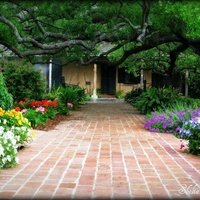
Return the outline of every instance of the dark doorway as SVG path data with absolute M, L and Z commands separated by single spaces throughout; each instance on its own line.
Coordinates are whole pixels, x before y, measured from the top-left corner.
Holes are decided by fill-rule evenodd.
M 109 67 L 105 65 L 103 66 L 101 66 L 101 90 L 102 94 L 107 94 L 114 95 L 116 91 L 116 67 Z

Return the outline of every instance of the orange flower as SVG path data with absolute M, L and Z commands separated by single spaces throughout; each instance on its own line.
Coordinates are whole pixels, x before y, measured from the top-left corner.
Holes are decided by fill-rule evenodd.
M 17 107 L 16 106 L 15 111 L 20 112 L 21 110 L 21 108 L 20 107 Z

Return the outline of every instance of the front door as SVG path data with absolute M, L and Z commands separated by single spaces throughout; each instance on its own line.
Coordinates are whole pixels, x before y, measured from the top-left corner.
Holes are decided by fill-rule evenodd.
M 102 94 L 107 94 L 114 95 L 116 91 L 116 67 L 109 67 L 105 65 L 103 66 L 101 66 L 101 90 Z

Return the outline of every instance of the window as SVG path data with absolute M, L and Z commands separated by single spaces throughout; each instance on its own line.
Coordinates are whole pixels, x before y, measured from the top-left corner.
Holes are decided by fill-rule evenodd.
M 133 76 L 135 75 L 126 72 L 125 69 L 126 68 L 118 68 L 118 83 L 132 84 L 136 84 L 140 83 L 140 74 L 137 76 Z

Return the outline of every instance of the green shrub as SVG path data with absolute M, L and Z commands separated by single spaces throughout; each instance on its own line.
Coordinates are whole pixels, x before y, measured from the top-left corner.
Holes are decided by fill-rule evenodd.
M 42 96 L 45 92 L 45 83 L 39 70 L 37 70 L 30 64 L 26 62 L 4 62 L 3 64 L 2 62 L 3 69 L 3 73 L 8 90 L 13 96 L 14 100 L 17 101 L 25 99 L 25 98 L 38 100 L 42 98 Z
M 73 104 L 73 109 L 75 109 L 76 110 L 79 106 L 80 103 L 84 102 L 86 98 L 85 91 L 85 90 L 78 86 L 74 85 L 68 85 L 70 86 L 63 87 L 61 88 L 59 98 L 59 104 L 63 105 L 67 105 L 67 103 L 69 103 Z
M 117 92 L 116 90 L 115 97 L 119 99 L 123 99 L 125 95 L 123 90 L 118 90 Z
M 176 100 L 182 96 L 183 95 L 176 90 L 170 87 L 168 88 L 157 88 L 151 87 L 153 88 L 149 88 L 145 91 L 138 97 L 136 99 L 135 105 L 138 109 L 140 111 L 143 113 L 149 113 L 153 111 L 167 107 L 171 104 Z
M 45 99 L 54 100 L 58 98 L 61 93 L 61 87 L 57 87 L 59 88 L 53 88 L 52 91 L 47 93 L 43 95 L 43 99 Z
M 126 93 L 125 97 L 124 97 L 126 102 L 133 104 L 135 103 L 136 99 L 136 97 L 140 96 L 143 91 L 141 88 L 134 89 L 134 87 L 130 92 Z
M 35 128 L 36 127 L 40 125 L 42 126 L 46 126 L 45 125 L 48 119 L 52 119 L 56 116 L 57 112 L 54 108 L 48 107 L 47 109 L 43 107 L 39 107 L 35 109 L 27 109 L 25 113 L 24 112 L 24 117 L 28 119 L 31 124 L 31 126 Z
M 13 100 L 12 96 L 8 91 L 5 84 L 3 75 L 2 74 L 1 72 L 0 75 L 0 107 L 4 109 L 5 110 L 11 109 L 13 105 Z

